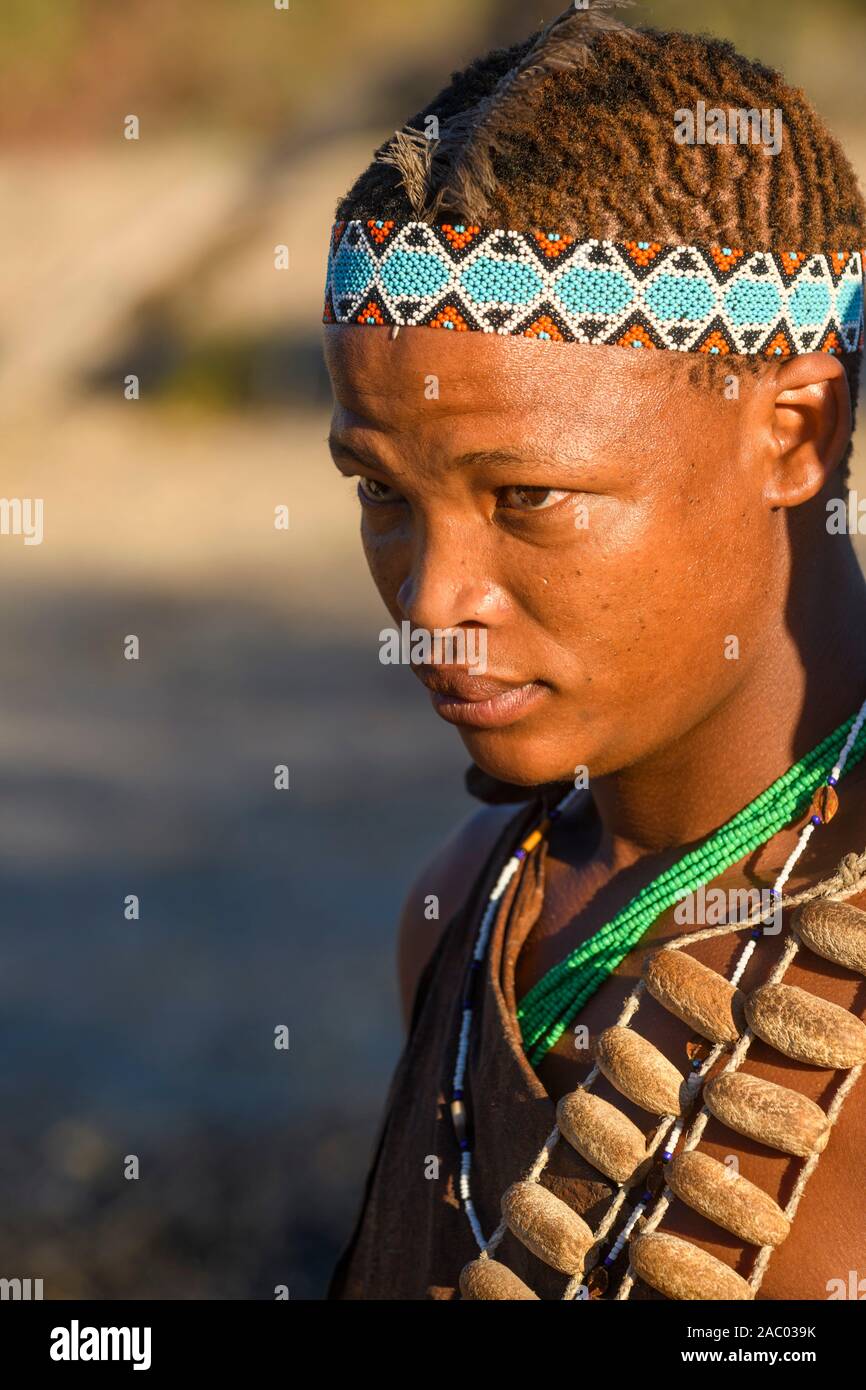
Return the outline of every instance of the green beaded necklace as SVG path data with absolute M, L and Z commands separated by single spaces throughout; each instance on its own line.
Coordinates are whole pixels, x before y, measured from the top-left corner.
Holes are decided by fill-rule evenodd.
M 837 778 L 831 776 L 841 747 L 858 719 L 855 714 L 734 817 L 640 891 L 615 917 L 539 980 L 520 1002 L 517 1012 L 525 1052 L 533 1065 L 537 1065 L 562 1035 L 577 1012 L 613 972 L 661 913 L 771 839 L 778 831 L 804 814 L 821 779 L 835 786 Z M 866 724 L 860 724 L 841 775 L 862 759 L 866 750 Z

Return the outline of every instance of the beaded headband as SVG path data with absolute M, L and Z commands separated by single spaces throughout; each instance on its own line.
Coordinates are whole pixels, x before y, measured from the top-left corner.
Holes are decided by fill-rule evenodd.
M 369 219 L 336 222 L 330 235 L 324 323 L 419 326 L 589 344 L 778 358 L 815 351 L 846 355 L 863 349 L 863 253 L 854 250 L 823 253 L 747 251 L 721 246 L 667 246 L 657 242 L 580 240 L 560 232 L 488 230 L 475 226 Z

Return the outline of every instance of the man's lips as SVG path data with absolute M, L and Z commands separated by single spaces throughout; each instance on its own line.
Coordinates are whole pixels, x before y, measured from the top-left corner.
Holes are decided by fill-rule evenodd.
M 415 670 L 430 692 L 433 705 L 440 717 L 450 723 L 484 729 L 500 728 L 515 723 L 547 696 L 548 687 L 539 681 L 509 681 L 489 676 L 474 675 L 466 671 L 449 668 L 420 667 Z

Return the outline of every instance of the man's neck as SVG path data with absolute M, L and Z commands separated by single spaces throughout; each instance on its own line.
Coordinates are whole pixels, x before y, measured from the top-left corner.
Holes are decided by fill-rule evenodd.
M 606 856 L 619 869 L 646 855 L 697 842 L 727 821 L 859 709 L 866 696 L 866 587 L 850 546 L 827 547 L 827 568 L 812 573 L 813 590 L 796 595 L 793 582 L 788 608 L 762 642 L 762 653 L 733 692 L 687 733 L 634 766 L 593 782 L 593 797 L 602 821 Z

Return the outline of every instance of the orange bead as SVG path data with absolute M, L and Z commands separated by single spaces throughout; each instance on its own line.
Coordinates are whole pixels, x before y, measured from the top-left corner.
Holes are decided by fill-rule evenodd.
M 822 822 L 826 824 L 834 817 L 839 807 L 839 799 L 835 789 L 828 785 L 824 785 L 813 796 L 809 812 L 810 816 L 819 816 Z

